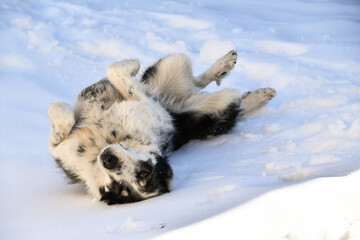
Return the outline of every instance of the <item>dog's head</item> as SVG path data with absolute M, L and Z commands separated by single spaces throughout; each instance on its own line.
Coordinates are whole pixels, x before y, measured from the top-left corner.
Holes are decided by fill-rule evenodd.
M 129 203 L 139 201 L 156 196 L 164 193 L 169 192 L 170 184 L 172 177 L 172 170 L 165 158 L 155 153 L 143 152 L 124 147 L 119 144 L 113 144 L 103 149 L 97 159 L 100 168 L 105 175 L 106 183 L 104 186 L 100 186 L 99 191 L 101 196 L 100 200 L 105 202 L 109 205 L 119 203 Z

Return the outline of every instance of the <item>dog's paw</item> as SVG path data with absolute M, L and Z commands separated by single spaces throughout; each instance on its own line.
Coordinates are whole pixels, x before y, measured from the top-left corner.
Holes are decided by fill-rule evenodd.
M 47 109 L 47 115 L 48 117 L 51 122 L 58 122 L 63 120 L 64 119 L 68 119 L 69 117 L 72 121 L 73 119 L 73 111 L 71 107 L 68 103 L 62 102 L 56 102 L 50 104 Z
M 221 80 L 230 73 L 230 72 L 234 67 L 236 63 L 237 57 L 237 52 L 234 50 L 232 50 L 224 56 L 216 61 L 214 65 L 213 64 L 215 75 L 215 80 L 218 86 L 221 84 Z
M 259 99 L 263 99 L 263 100 L 268 102 L 269 101 L 274 97 L 276 96 L 276 91 L 274 89 L 270 88 L 260 88 L 252 92 L 251 91 L 247 92 L 242 95 L 242 99 L 244 99 L 251 95 Z
M 114 75 L 118 76 L 122 74 L 126 73 L 133 77 L 137 74 L 140 68 L 140 64 L 139 60 L 135 59 L 133 60 L 126 60 L 118 62 L 115 62 L 108 66 L 106 70 L 106 74 L 109 78 L 109 76 L 114 76 Z
M 266 105 L 270 100 L 276 96 L 276 92 L 274 89 L 270 88 L 261 88 L 251 92 L 247 92 L 242 95 L 242 109 L 243 107 L 246 112 L 248 112 Z
M 47 115 L 50 121 L 51 125 L 50 141 L 54 144 L 56 144 L 63 140 L 69 133 L 74 125 L 75 124 L 75 120 L 74 113 L 70 105 L 66 103 L 62 102 L 58 102 L 50 104 L 47 110 Z

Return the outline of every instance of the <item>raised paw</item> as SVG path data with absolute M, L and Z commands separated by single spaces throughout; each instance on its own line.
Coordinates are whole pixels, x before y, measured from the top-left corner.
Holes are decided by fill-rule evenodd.
M 106 70 L 106 75 L 114 74 L 117 75 L 126 74 L 126 73 L 133 77 L 137 74 L 140 68 L 140 64 L 139 60 L 135 59 L 133 60 L 125 60 L 117 62 L 115 62 L 108 66 Z
M 75 119 L 73 111 L 70 105 L 66 103 L 62 102 L 58 102 L 50 104 L 47 110 L 47 115 L 50 121 L 51 125 L 51 129 L 49 139 L 52 144 L 57 144 L 63 140 L 70 132 L 75 123 Z
M 244 111 L 246 113 L 254 110 L 266 105 L 272 98 L 276 96 L 276 92 L 274 89 L 270 88 L 261 88 L 251 92 L 247 92 L 242 95 L 242 102 L 241 107 Z
M 130 77 L 136 75 L 139 70 L 140 66 L 139 60 L 127 60 L 119 62 L 115 62 L 110 65 L 106 68 L 106 75 L 108 79 L 111 83 L 120 93 L 125 100 L 137 100 L 148 101 L 147 97 L 137 85 L 136 81 L 135 81 Z
M 237 58 L 237 54 L 235 50 L 233 50 L 231 51 L 221 58 L 217 60 L 213 66 L 215 71 L 215 80 L 218 86 L 221 84 L 221 80 L 230 73 L 230 72 L 234 67 L 236 63 Z

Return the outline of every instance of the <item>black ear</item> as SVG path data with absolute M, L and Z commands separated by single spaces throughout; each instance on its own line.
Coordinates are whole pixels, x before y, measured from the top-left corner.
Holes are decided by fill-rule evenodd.
M 173 172 L 169 164 L 168 163 L 166 158 L 158 155 L 156 157 L 157 162 L 155 166 L 155 171 L 159 176 L 167 179 L 171 179 L 173 176 Z

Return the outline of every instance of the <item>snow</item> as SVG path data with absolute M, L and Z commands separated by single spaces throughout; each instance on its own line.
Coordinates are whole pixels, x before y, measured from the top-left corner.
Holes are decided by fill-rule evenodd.
M 314 239 L 360 239 L 360 92 L 360 4 L 355 0 L 331 1 L 284 0 L 274 1 L 255 0 L 223 1 L 113 1 L 62 0 L 20 1 L 3 0 L 0 4 L 0 86 L 1 92 L 0 173 L 0 239 L 146 239 L 150 238 L 171 239 L 276 239 L 283 240 Z M 221 88 L 235 88 L 243 92 L 262 87 L 274 87 L 278 94 L 267 106 L 251 114 L 248 119 L 239 122 L 231 133 L 204 141 L 193 141 L 174 153 L 170 159 L 175 174 L 171 193 L 138 203 L 108 206 L 91 198 L 81 185 L 67 185 L 62 173 L 48 154 L 47 137 L 50 128 L 46 115 L 46 108 L 51 102 L 62 101 L 72 103 L 80 90 L 104 77 L 107 64 L 125 58 L 139 58 L 142 65 L 141 71 L 162 56 L 176 52 L 185 53 L 191 58 L 196 75 L 206 70 L 212 62 L 232 48 L 238 50 L 238 59 L 234 70 L 222 83 Z M 206 90 L 215 91 L 219 89 L 213 82 Z
M 16 55 L 8 54 L 10 55 L 5 55 L 1 57 L 0 62 L 1 64 L 1 68 L 11 68 L 25 70 L 30 70 L 34 68 L 34 66 L 31 60 L 30 59 L 20 55 Z
M 265 53 L 277 55 L 290 56 L 296 56 L 301 55 L 307 52 L 308 50 L 307 46 L 303 44 L 298 44 L 285 42 L 277 41 L 259 41 L 258 46 L 259 50 Z
M 148 13 L 163 22 L 161 23 L 165 23 L 168 27 L 178 29 L 202 30 L 209 28 L 212 24 L 213 23 L 193 18 L 188 17 L 183 15 L 174 14 L 154 13 Z
M 236 47 L 235 45 L 231 40 L 227 41 L 222 41 L 218 39 L 212 39 L 204 42 L 203 46 L 200 49 L 200 60 L 204 62 L 206 62 L 213 63 L 224 55 L 224 53 L 228 52 L 237 48 Z
M 360 223 L 358 219 L 360 212 L 360 208 L 354 208 L 354 201 L 360 201 L 360 194 L 354 194 L 352 185 L 360 180 L 358 173 L 357 176 L 349 176 L 345 178 L 324 178 L 301 184 L 272 191 L 217 216 L 161 236 L 159 239 L 185 239 L 189 237 L 193 239 L 272 239 L 290 240 L 303 239 L 309 240 L 328 239 L 360 239 Z

